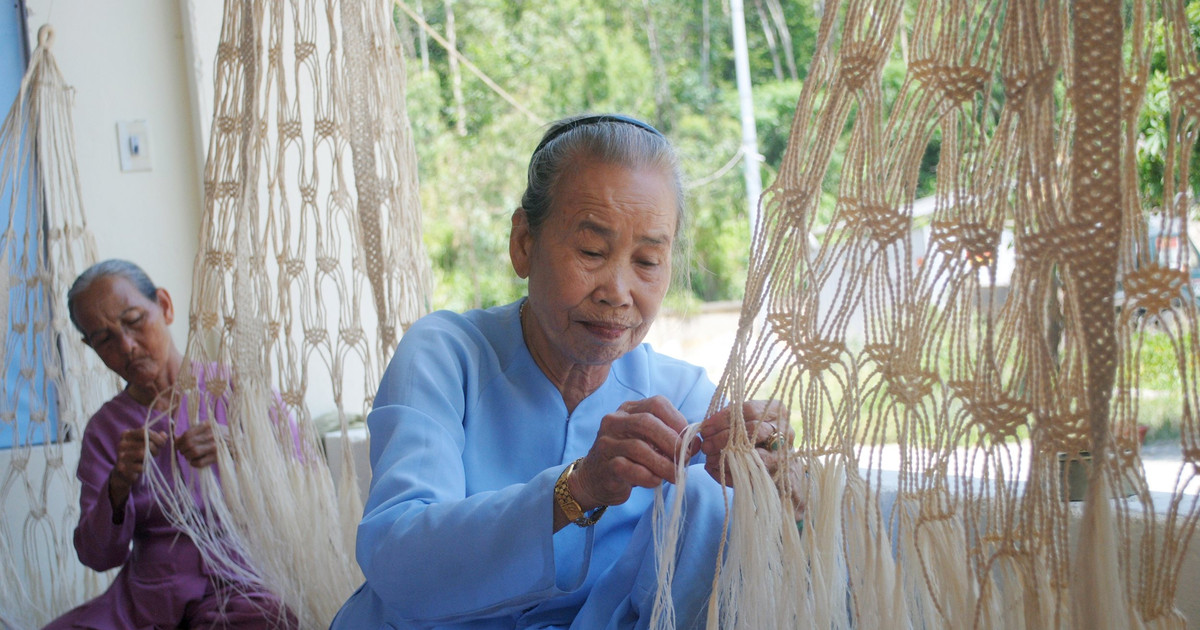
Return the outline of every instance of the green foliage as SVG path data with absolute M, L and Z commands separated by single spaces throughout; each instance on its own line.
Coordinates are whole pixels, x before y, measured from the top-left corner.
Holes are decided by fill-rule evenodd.
M 682 4 L 568 0 L 460 0 L 452 4 L 458 50 L 540 120 L 532 120 L 459 64 L 465 135 L 459 135 L 458 107 L 448 52 L 431 41 L 427 74 L 411 49 L 407 101 L 417 147 L 426 243 L 435 271 L 434 307 L 460 309 L 504 303 L 521 295 L 525 288 L 509 266 L 507 245 L 510 215 L 520 202 L 528 156 L 548 121 L 567 115 L 591 111 L 617 111 L 651 120 L 672 138 L 678 148 L 688 189 L 689 220 L 672 303 L 741 298 L 748 259 L 749 223 L 741 165 L 722 170 L 738 152 L 741 134 L 727 5 L 710 0 L 709 65 L 706 83 L 701 67 L 703 0 L 691 0 Z M 775 80 L 773 64 L 758 15 L 751 5 L 746 15 L 761 148 L 767 177 L 779 168 L 801 83 Z M 818 21 L 808 3 L 783 3 L 798 71 L 802 74 L 810 58 Z M 448 20 L 447 4 L 425 1 L 425 19 L 445 37 Z M 396 23 L 415 43 L 419 27 L 401 13 Z
M 1139 134 L 1137 162 L 1139 179 L 1139 189 L 1146 207 L 1159 207 L 1163 203 L 1165 165 L 1169 136 L 1172 128 L 1169 92 L 1172 78 L 1170 74 L 1166 52 L 1164 20 L 1160 17 L 1151 29 L 1152 51 L 1145 103 L 1139 117 Z M 1200 141 L 1194 140 L 1190 160 L 1190 169 L 1188 187 L 1194 196 L 1200 189 Z M 1193 41 L 1200 41 L 1200 0 L 1190 0 L 1185 9 Z M 1193 120 L 1188 130 L 1193 138 L 1197 135 L 1196 124 Z M 1193 56 L 1199 51 L 1192 51 Z
M 1163 332 L 1149 330 L 1141 336 L 1137 356 L 1139 395 L 1138 415 L 1139 423 L 1150 426 L 1147 441 L 1178 439 L 1184 404 L 1184 395 L 1180 361 L 1181 354 L 1191 347 L 1191 334 L 1187 333 L 1180 339 L 1175 339 Z
M 1164 392 L 1174 392 L 1178 394 L 1181 387 L 1180 364 L 1179 366 L 1180 355 L 1171 337 L 1165 333 L 1150 331 L 1143 335 L 1139 352 L 1139 383 L 1142 389 Z M 1191 345 L 1184 341 L 1182 351 Z
M 681 302 L 741 299 L 749 251 L 749 222 L 741 164 L 730 164 L 740 145 L 741 134 L 728 3 L 717 0 L 682 0 L 670 3 L 605 0 L 459 0 L 453 3 L 457 48 L 533 116 L 510 104 L 464 67 L 459 67 L 462 120 L 448 53 L 431 39 L 427 73 L 410 43 L 408 102 L 418 153 L 426 239 L 437 279 L 433 305 L 458 309 L 503 303 L 523 294 L 523 283 L 514 277 L 506 255 L 509 218 L 523 190 L 525 164 L 546 123 L 562 116 L 591 111 L 618 111 L 651 120 L 673 139 L 679 150 L 688 188 L 689 225 L 672 300 Z M 797 102 L 816 44 L 820 2 L 781 2 L 799 80 L 776 75 L 776 59 L 786 59 L 782 48 L 772 55 L 756 3 L 747 3 L 745 15 L 764 187 L 770 183 L 783 160 Z M 1161 52 L 1151 60 L 1147 102 L 1139 123 L 1138 165 L 1141 191 L 1148 208 L 1161 203 L 1165 154 L 1170 122 L 1167 62 Z M 830 220 L 837 194 L 848 136 L 843 136 L 831 152 L 817 216 L 818 229 Z M 907 71 L 900 40 L 882 71 L 881 87 L 887 109 L 901 97 Z M 917 183 L 917 196 L 933 194 L 942 139 L 936 131 L 926 146 Z M 441 35 L 447 35 L 447 3 L 424 0 L 425 18 Z M 1200 41 L 1200 0 L 1189 0 L 1186 8 L 1195 38 Z M 417 41 L 418 27 L 401 12 L 396 21 L 409 43 Z M 1192 153 L 1192 188 L 1200 191 L 1200 150 Z M 994 83 L 990 109 L 998 111 L 1003 101 L 1002 84 Z M 1162 20 L 1152 28 L 1152 49 L 1162 51 Z
M 732 168 L 716 179 L 711 177 L 723 164 L 712 165 L 712 155 L 730 157 L 737 152 L 740 142 L 740 126 L 736 116 L 713 120 L 697 113 L 680 117 L 672 135 L 682 163 L 687 191 L 688 222 L 682 258 L 675 263 L 685 275 L 683 287 L 700 301 L 739 299 L 745 283 L 745 271 L 749 239 L 749 219 L 747 215 L 741 168 Z

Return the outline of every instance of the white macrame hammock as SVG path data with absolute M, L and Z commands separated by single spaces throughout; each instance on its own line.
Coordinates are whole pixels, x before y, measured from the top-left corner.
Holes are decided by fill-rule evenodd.
M 81 570 L 70 540 L 78 518 L 79 487 L 72 462 L 77 460 L 83 426 L 90 414 L 119 389 L 118 379 L 78 340 L 65 309 L 66 291 L 78 273 L 96 261 L 95 244 L 85 221 L 77 175 L 71 106 L 73 96 L 50 52 L 55 34 L 49 26 L 42 27 L 16 98 L 0 130 L 0 195 L 7 210 L 6 228 L 0 236 L 0 314 L 7 324 L 0 352 L 0 365 L 6 377 L 15 373 L 20 376 L 0 389 L 0 431 L 9 436 L 8 464 L 0 473 L 0 500 L 5 512 L 0 521 L 0 627 L 38 627 L 62 610 L 62 603 L 80 602 L 100 591 L 111 577 Z M 55 502 L 69 506 L 65 511 L 52 509 Z
M 803 89 L 779 177 L 764 195 L 739 330 L 717 397 L 736 403 L 758 397 L 784 400 L 799 426 L 799 453 L 788 464 L 802 467 L 808 512 L 800 535 L 786 493 L 779 494 L 744 434 L 723 457 L 734 486 L 728 533 L 709 611 L 708 628 L 1184 628 L 1175 605 L 1182 561 L 1200 513 L 1195 488 L 1200 452 L 1197 310 L 1185 260 L 1152 261 L 1136 181 L 1137 124 L 1155 42 L 1148 26 L 1161 16 L 1172 89 L 1163 215 L 1185 226 L 1192 201 L 1188 174 L 1200 111 L 1200 64 L 1181 1 L 925 0 L 901 27 L 907 3 L 890 0 L 825 1 L 817 49 Z M 1182 462 L 1165 511 L 1155 512 L 1134 440 L 1140 398 L 1139 351 L 1152 325 L 1170 337 L 1180 374 Z M 928 253 L 919 264 L 911 237 L 918 168 L 927 144 L 937 133 L 942 139 Z M 838 139 L 847 139 L 832 227 L 815 250 L 807 246 L 824 180 Z M 1058 461 L 1090 452 L 1091 474 L 1082 515 L 1065 500 L 1068 467 Z M 906 45 L 908 74 L 891 107 L 886 107 L 880 75 L 886 58 Z M 993 292 L 1003 228 L 1012 229 L 1016 266 L 1006 300 Z M 660 566 L 671 569 L 680 525 L 678 506 L 664 506 Z M 671 628 L 669 569 L 662 574 L 654 628 Z M 1046 310 L 1056 301 L 1060 281 L 1064 319 L 1060 352 Z M 895 440 L 900 463 L 891 483 L 881 461 L 886 441 Z M 861 317 L 863 340 L 848 332 L 853 317 Z M 1120 311 L 1113 302 L 1118 280 L 1126 295 Z M 1133 488 L 1131 498 L 1112 498 L 1119 487 Z
M 210 563 L 240 584 L 277 593 L 305 628 L 324 628 L 362 579 L 353 552 L 354 532 L 362 511 L 354 465 L 343 465 L 335 490 L 309 406 L 313 388 L 331 399 L 342 431 L 342 462 L 352 462 L 349 418 L 364 415 L 401 331 L 426 311 L 430 271 L 421 240 L 415 157 L 403 95 L 404 71 L 388 3 L 353 0 L 280 3 L 263 0 L 227 0 L 215 68 L 215 112 L 205 172 L 205 213 L 193 281 L 188 342 L 175 396 L 188 395 L 190 418 L 213 418 L 213 409 L 199 409 L 194 366 L 221 365 L 229 378 L 208 380 L 208 393 L 229 393 L 230 449 L 221 449 L 216 475 L 210 469 L 199 476 L 205 510 L 195 502 L 179 470 L 149 470 L 145 477 L 161 496 L 167 513 L 196 543 Z M 25 368 L 40 360 L 57 391 L 60 422 L 78 437 L 87 417 L 120 387 L 107 371 L 71 332 L 63 302 L 73 277 L 96 259 L 83 219 L 74 167 L 67 88 L 43 45 L 35 52 L 21 94 L 4 129 L 5 196 L 28 191 L 26 233 L 5 232 L 3 264 L 11 287 L 44 297 L 9 308 L 9 330 L 18 333 L 29 327 L 52 330 L 54 337 L 34 346 L 11 333 L 4 361 Z M 31 478 L 25 463 L 31 448 L 19 446 L 1 489 L 7 507 L 10 495 L 24 490 L 33 505 L 22 531 L 4 527 L 0 550 L 24 544 L 25 554 L 0 553 L 0 621 L 14 628 L 35 628 L 104 589 L 107 576 L 89 575 L 87 584 L 68 588 L 76 557 L 71 540 L 78 513 L 78 484 L 54 451 L 71 446 L 58 443 L 48 446 L 50 464 L 41 478 Z M 58 522 L 46 523 L 47 492 L 68 492 L 72 507 Z M 31 420 L 45 428 L 55 389 L 31 404 Z M 15 431 L 15 402 L 4 399 L 4 429 Z M 45 243 L 51 260 L 21 258 L 43 252 L 36 244 Z M 42 98 L 54 101 L 52 113 L 39 113 Z
M 215 64 L 215 111 L 205 172 L 205 215 L 194 274 L 190 327 L 179 393 L 195 392 L 194 365 L 228 365 L 232 376 L 226 383 L 208 378 L 209 394 L 229 393 L 230 445 L 219 456 L 220 485 L 211 472 L 202 476 L 205 511 L 195 504 L 190 492 L 170 492 L 165 475 L 180 477 L 177 470 L 147 475 L 168 501 L 171 518 L 191 536 L 208 559 L 237 581 L 277 593 L 305 628 L 324 628 L 363 578 L 354 559 L 354 535 L 362 510 L 354 466 L 344 465 L 335 491 L 309 407 L 312 388 L 328 386 L 343 435 L 341 462 L 354 461 L 347 433 L 349 416 L 364 415 L 401 332 L 426 311 L 430 270 L 422 243 L 415 154 L 404 99 L 404 69 L 388 3 L 366 0 L 309 0 L 287 4 L 265 0 L 227 0 Z M 211 417 L 212 410 L 196 409 L 200 396 L 189 396 L 190 417 Z
M 727 474 L 736 487 L 709 613 L 709 628 L 1184 627 L 1175 602 L 1182 556 L 1196 526 L 1197 498 L 1185 492 L 1199 463 L 1197 313 L 1185 272 L 1150 260 L 1135 175 L 1136 123 L 1155 42 L 1148 25 L 1164 17 L 1172 106 L 1164 195 L 1166 217 L 1187 222 L 1189 161 L 1200 105 L 1198 61 L 1181 1 L 923 0 L 909 13 L 895 0 L 828 0 L 779 178 L 764 194 L 737 343 L 718 388 L 720 400 L 775 398 L 788 402 L 799 431 L 799 453 L 787 466 L 801 467 L 807 510 L 802 536 L 792 517 L 786 474 L 770 480 L 744 436 L 725 455 Z M 243 556 L 255 570 L 238 577 L 278 592 L 308 627 L 323 627 L 360 577 L 353 563 L 352 525 L 361 512 L 348 465 L 335 495 L 314 436 L 306 395 L 319 379 L 331 378 L 339 419 L 366 408 L 399 332 L 425 309 L 426 264 L 420 242 L 413 155 L 402 95 L 403 76 L 386 3 L 228 1 L 217 59 L 216 114 L 206 171 L 204 232 L 196 265 L 187 358 L 231 367 L 233 452 L 220 456 L 221 489 L 206 475 L 204 514 L 180 496 L 170 508 L 214 562 L 238 574 Z M 1166 512 L 1154 511 L 1133 438 L 1139 408 L 1138 353 L 1152 321 L 1170 336 L 1179 362 L 1183 462 Z M 942 139 L 929 252 L 918 265 L 909 239 L 918 165 L 933 135 Z M 833 226 L 814 250 L 807 243 L 837 141 L 847 141 Z M 1093 473 L 1077 535 L 1058 455 L 1091 452 Z M 660 504 L 660 575 L 669 587 L 681 506 Z M 1004 227 L 1012 229 L 1017 264 L 1007 299 L 990 292 Z M 25 573 L 5 567 L 3 602 L 51 601 Z M 888 55 L 905 53 L 909 73 L 899 96 L 886 108 L 880 74 Z M 69 554 L 70 522 L 44 525 L 30 516 L 53 558 Z M 54 270 L 51 301 L 90 258 L 74 257 Z M 1056 353 L 1047 310 L 1062 292 L 1063 341 Z M 881 462 L 885 442 L 897 442 L 900 472 L 887 484 Z M 653 611 L 655 628 L 673 628 L 668 588 Z M 365 365 L 359 390 L 343 386 L 346 365 Z M 86 400 L 74 408 L 76 426 L 100 403 Z M 1132 486 L 1134 498 L 1112 500 L 1110 487 Z M 1119 280 L 1127 297 L 1118 312 L 1111 297 Z M 861 342 L 847 332 L 856 317 L 865 332 Z M 5 530 L 5 546 L 23 538 Z

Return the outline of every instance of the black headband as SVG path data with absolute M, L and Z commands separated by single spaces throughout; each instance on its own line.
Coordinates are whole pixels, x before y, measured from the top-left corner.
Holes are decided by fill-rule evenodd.
M 659 131 L 649 124 L 631 117 L 618 114 L 601 114 L 585 116 L 571 120 L 550 131 L 541 141 L 533 152 L 534 156 L 539 152 L 549 143 L 560 136 L 579 127 L 601 123 L 623 123 L 632 125 L 659 137 L 665 137 Z

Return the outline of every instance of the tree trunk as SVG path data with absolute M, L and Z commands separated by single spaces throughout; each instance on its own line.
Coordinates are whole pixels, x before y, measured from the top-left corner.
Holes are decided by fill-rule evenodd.
M 392 21 L 397 33 L 402 52 L 405 59 L 412 59 L 416 54 L 412 31 L 412 22 L 406 16 L 402 19 L 402 12 L 397 4 L 392 6 Z M 418 25 L 417 30 L 421 30 Z
M 711 27 L 710 0 L 702 0 L 702 26 L 701 49 L 700 61 L 701 65 L 701 80 L 702 92 L 706 98 L 706 103 L 712 92 L 710 73 L 711 41 Z
M 754 0 L 754 4 L 766 39 L 772 60 L 774 74 L 777 81 L 782 81 L 783 77 L 782 68 L 778 52 L 778 49 L 771 23 L 762 5 L 762 0 Z
M 794 80 L 799 80 L 796 64 L 793 44 L 785 14 L 779 0 L 766 0 L 767 9 L 773 21 L 780 40 L 780 45 L 783 50 L 783 57 L 787 67 L 790 78 Z
M 467 136 L 466 113 L 462 88 L 462 77 L 457 56 L 449 53 L 448 57 L 455 111 L 455 131 L 460 136 Z M 449 48 L 457 52 L 457 44 L 453 0 L 445 0 L 446 22 L 447 39 Z
M 429 72 L 429 57 L 428 36 L 424 28 L 418 27 L 418 33 L 419 51 L 422 71 L 426 73 Z M 423 0 L 416 0 L 416 10 L 419 16 L 422 21 L 428 22 L 423 9 Z
M 658 41 L 655 21 L 649 0 L 643 0 L 642 4 L 645 12 L 647 37 L 653 66 L 656 85 L 655 90 L 655 100 L 656 108 L 655 125 L 661 129 L 665 127 L 665 122 L 670 119 L 670 95 L 667 74 L 665 64 Z

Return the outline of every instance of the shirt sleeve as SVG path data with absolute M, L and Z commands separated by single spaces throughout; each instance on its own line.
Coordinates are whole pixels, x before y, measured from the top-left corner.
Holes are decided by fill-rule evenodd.
M 80 520 L 74 532 L 74 543 L 81 562 L 94 570 L 103 571 L 120 566 L 128 559 L 135 527 L 134 493 L 138 490 L 141 480 L 131 490 L 122 514 L 114 515 L 109 492 L 109 476 L 116 463 L 116 436 L 101 435 L 102 414 L 106 413 L 103 408 L 90 421 L 82 441 L 77 476 L 81 483 L 80 506 Z M 114 523 L 114 516 L 120 519 L 121 523 Z
M 465 439 L 464 415 L 483 344 L 460 329 L 435 322 L 421 321 L 405 334 L 379 388 L 373 410 L 369 415 L 372 484 L 357 538 L 357 558 L 369 585 L 393 612 L 413 621 L 444 623 L 517 613 L 551 597 L 580 588 L 586 577 L 594 527 L 583 533 L 572 527 L 553 533 L 553 486 L 566 465 L 551 467 L 527 482 L 467 496 L 463 455 Z M 555 561 L 555 546 L 570 545 L 581 560 L 559 568 Z

